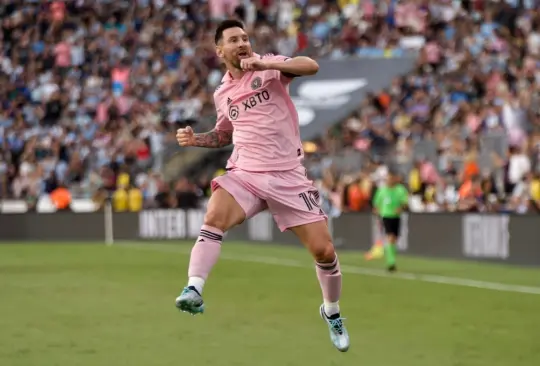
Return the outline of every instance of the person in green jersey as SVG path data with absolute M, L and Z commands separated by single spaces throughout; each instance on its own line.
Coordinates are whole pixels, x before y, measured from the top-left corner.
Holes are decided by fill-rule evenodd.
M 388 270 L 392 272 L 396 270 L 396 252 L 397 254 L 396 244 L 400 234 L 401 220 L 401 212 L 408 208 L 408 191 L 402 183 L 399 175 L 394 171 L 390 171 L 387 181 L 387 184 L 378 188 L 373 199 L 374 213 L 381 217 L 383 227 L 386 238 L 384 249 L 385 258 Z

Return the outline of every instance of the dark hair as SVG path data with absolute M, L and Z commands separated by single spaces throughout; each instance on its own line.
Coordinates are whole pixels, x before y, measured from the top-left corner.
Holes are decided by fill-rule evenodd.
M 230 20 L 225 20 L 220 23 L 216 30 L 215 35 L 215 44 L 217 44 L 221 40 L 223 36 L 223 32 L 228 29 L 237 27 L 243 29 L 244 31 L 244 25 L 241 21 L 233 19 L 228 19 Z

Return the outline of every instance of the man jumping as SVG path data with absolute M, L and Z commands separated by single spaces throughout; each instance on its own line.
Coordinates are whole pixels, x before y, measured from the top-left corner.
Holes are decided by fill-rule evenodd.
M 340 266 L 327 225 L 327 216 L 320 207 L 318 191 L 307 177 L 302 161 L 304 156 L 300 136 L 297 112 L 288 92 L 289 84 L 295 77 L 313 75 L 318 72 L 318 63 L 307 57 L 261 56 L 254 53 L 242 23 L 235 20 L 224 20 L 215 32 L 216 53 L 226 66 L 228 71 L 213 95 L 218 119 L 215 128 L 207 133 L 195 134 L 190 127 L 177 130 L 177 141 L 182 146 L 192 146 L 218 148 L 234 143 L 234 149 L 227 165 L 228 173 L 212 180 L 212 195 L 208 204 L 203 226 L 191 253 L 188 274 L 188 283 L 176 300 L 176 306 L 183 311 L 193 314 L 203 313 L 204 307 L 202 296 L 204 284 L 219 257 L 224 233 L 264 210 L 270 210 L 280 231 L 291 230 L 311 253 L 315 261 L 316 272 L 322 291 L 323 303 L 320 307 L 320 315 L 328 326 L 333 344 L 339 351 L 346 352 L 349 347 L 349 337 L 341 316 L 339 304 L 342 282 Z

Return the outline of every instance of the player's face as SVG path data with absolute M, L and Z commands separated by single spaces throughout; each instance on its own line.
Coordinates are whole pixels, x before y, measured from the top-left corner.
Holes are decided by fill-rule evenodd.
M 246 58 L 252 57 L 252 50 L 248 35 L 241 28 L 236 27 L 224 30 L 222 39 L 217 47 L 217 54 L 227 65 L 231 65 L 240 70 L 240 60 Z

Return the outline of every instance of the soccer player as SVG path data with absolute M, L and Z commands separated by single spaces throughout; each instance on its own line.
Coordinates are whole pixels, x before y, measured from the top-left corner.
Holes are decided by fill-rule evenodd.
M 281 231 L 289 230 L 295 233 L 312 255 L 315 261 L 316 272 L 322 291 L 323 303 L 320 307 L 320 315 L 328 326 L 332 342 L 337 349 L 345 353 L 349 346 L 349 337 L 341 316 L 339 304 L 342 282 L 340 266 L 327 225 L 327 216 L 320 207 L 318 192 L 306 175 L 306 169 L 302 166 L 303 153 L 299 130 L 298 115 L 288 92 L 289 83 L 296 77 L 312 75 L 318 72 L 318 63 L 307 57 L 261 56 L 253 52 L 248 37 L 241 22 L 234 20 L 225 20 L 218 27 L 215 34 L 216 53 L 228 69 L 214 95 L 214 101 L 217 113 L 216 127 L 209 132 L 197 134 L 189 127 L 177 130 L 177 139 L 180 146 L 194 146 L 212 148 L 224 147 L 234 142 L 234 149 L 227 163 L 228 172 L 212 181 L 212 195 L 208 204 L 203 226 L 192 250 L 188 272 L 188 283 L 176 301 L 176 307 L 193 315 L 204 312 L 203 287 L 220 254 L 223 233 L 264 210 L 269 210 Z
M 381 217 L 383 229 L 386 237 L 386 242 L 384 245 L 384 253 L 388 271 L 392 272 L 396 271 L 396 257 L 397 253 L 396 244 L 400 235 L 401 223 L 401 214 L 403 210 L 407 209 L 408 205 L 408 191 L 402 183 L 399 176 L 395 170 L 390 170 L 387 179 L 387 184 L 378 188 L 373 201 L 374 209 L 375 213 Z

